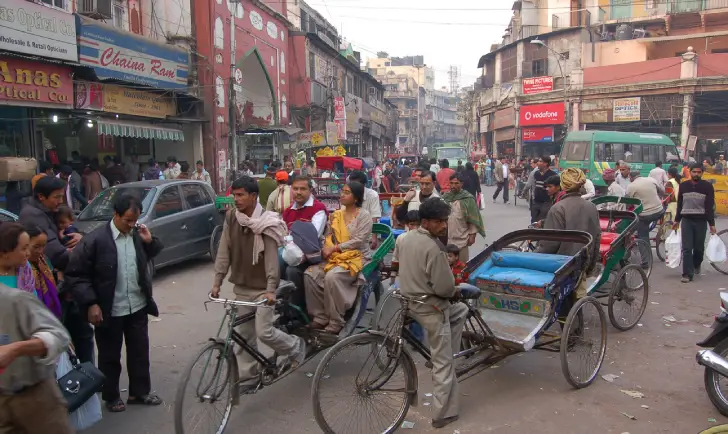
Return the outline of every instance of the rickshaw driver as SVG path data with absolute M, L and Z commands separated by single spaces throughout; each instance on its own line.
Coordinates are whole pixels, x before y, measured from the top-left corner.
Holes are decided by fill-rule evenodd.
M 447 224 L 450 212 L 450 206 L 439 198 L 430 198 L 419 206 L 420 227 L 408 233 L 399 246 L 399 281 L 402 294 L 409 297 L 428 296 L 424 303 L 411 303 L 409 307 L 411 316 L 425 329 L 431 353 L 433 389 L 433 415 L 432 424 L 433 428 L 441 428 L 458 419 L 459 407 L 459 394 L 453 355 L 459 351 L 462 333 L 468 311 L 467 305 L 459 302 L 451 303 L 450 299 L 456 297 L 458 293 L 443 245 L 437 238 L 447 233 Z
M 572 230 L 584 231 L 591 234 L 593 240 L 589 259 L 585 272 L 583 272 L 575 290 L 576 299 L 586 296 L 586 279 L 599 257 L 599 249 L 601 233 L 598 211 L 592 203 L 582 198 L 580 190 L 587 180 L 581 169 L 568 168 L 561 175 L 561 188 L 565 193 L 561 199 L 551 207 L 543 224 L 543 229 Z M 575 256 L 583 246 L 577 243 L 553 241 L 540 241 L 536 252 Z

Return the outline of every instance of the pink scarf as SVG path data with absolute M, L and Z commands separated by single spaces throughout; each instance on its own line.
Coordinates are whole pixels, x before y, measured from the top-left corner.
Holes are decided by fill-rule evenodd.
M 284 238 L 288 233 L 286 225 L 276 213 L 263 210 L 262 206 L 258 202 L 251 218 L 235 209 L 235 217 L 240 225 L 251 230 L 255 234 L 253 246 L 253 265 L 257 264 L 259 255 L 264 251 L 264 246 L 263 235 L 268 236 L 275 240 L 278 247 L 282 247 Z

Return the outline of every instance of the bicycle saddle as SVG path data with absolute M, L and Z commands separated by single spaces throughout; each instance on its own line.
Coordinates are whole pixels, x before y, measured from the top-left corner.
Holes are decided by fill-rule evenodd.
M 296 288 L 294 283 L 289 281 L 284 280 L 280 280 L 279 284 L 276 290 L 276 298 L 285 298 L 289 296 L 294 292 Z
M 460 292 L 461 298 L 466 299 L 477 299 L 481 296 L 482 292 L 480 289 L 473 285 L 466 283 L 462 283 L 458 285 Z

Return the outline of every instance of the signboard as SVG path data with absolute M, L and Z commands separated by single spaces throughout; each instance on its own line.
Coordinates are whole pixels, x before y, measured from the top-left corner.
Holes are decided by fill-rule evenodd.
M 334 119 L 346 119 L 346 109 L 345 104 L 344 97 L 335 97 L 334 100 Z
M 63 11 L 39 5 L 23 0 L 3 0 L 0 10 L 0 50 L 4 50 L 70 61 L 78 61 L 78 54 L 76 36 L 76 25 L 72 14 Z
M 344 141 L 347 139 L 347 135 L 346 120 L 344 119 L 338 119 L 334 121 L 334 122 L 337 128 L 337 139 Z
M 297 143 L 299 147 L 321 146 L 325 145 L 325 131 L 319 130 L 320 131 L 305 132 L 299 133 Z
M 549 76 L 542 76 L 544 77 L 525 78 L 522 80 L 523 94 L 527 95 L 553 91 L 553 77 Z
M 482 115 L 479 120 L 479 128 L 480 133 L 484 133 L 488 131 L 489 122 L 489 118 L 490 119 L 488 114 L 484 115 Z
M 185 89 L 187 85 L 189 55 L 186 51 L 171 45 L 158 43 L 145 37 L 122 31 L 103 23 L 76 14 L 79 46 L 79 62 L 83 65 L 91 67 L 99 79 L 113 79 L 141 84 L 159 88 Z
M 104 111 L 125 114 L 158 118 L 163 118 L 176 115 L 176 104 L 173 96 L 167 94 L 163 96 L 158 94 L 141 90 L 131 89 L 113 85 L 104 85 L 103 93 L 104 107 Z
M 328 145 L 334 145 L 338 144 L 338 128 L 335 122 L 330 121 L 326 121 L 326 140 Z
M 695 151 L 696 147 L 697 140 L 697 136 L 691 135 L 688 138 L 687 146 L 687 150 L 690 151 Z
M 352 94 L 346 93 L 346 127 L 347 131 L 352 132 L 360 132 L 360 122 L 362 111 L 362 99 Z
M 554 127 L 528 127 L 526 128 L 522 128 L 522 138 L 523 142 L 553 142 L 553 137 Z
M 641 118 L 640 112 L 641 104 L 641 97 L 631 97 L 629 98 L 613 99 L 613 122 L 620 122 L 639 121 Z
M 103 84 L 99 83 L 81 81 L 76 83 L 75 84 L 75 108 L 85 110 L 94 110 L 103 111 Z
M 35 62 L 18 58 L 0 57 L 0 99 L 4 104 L 32 106 L 49 105 L 72 108 L 74 100 L 73 95 L 73 87 L 70 67 Z
M 520 107 L 520 126 L 546 125 L 563 124 L 565 120 L 565 107 L 563 102 L 558 103 L 533 105 L 528 105 Z

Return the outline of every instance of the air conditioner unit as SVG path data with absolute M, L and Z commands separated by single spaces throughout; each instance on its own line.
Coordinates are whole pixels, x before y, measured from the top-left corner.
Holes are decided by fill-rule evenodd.
M 110 19 L 112 16 L 112 0 L 79 0 L 77 4 L 78 13 L 95 19 Z

